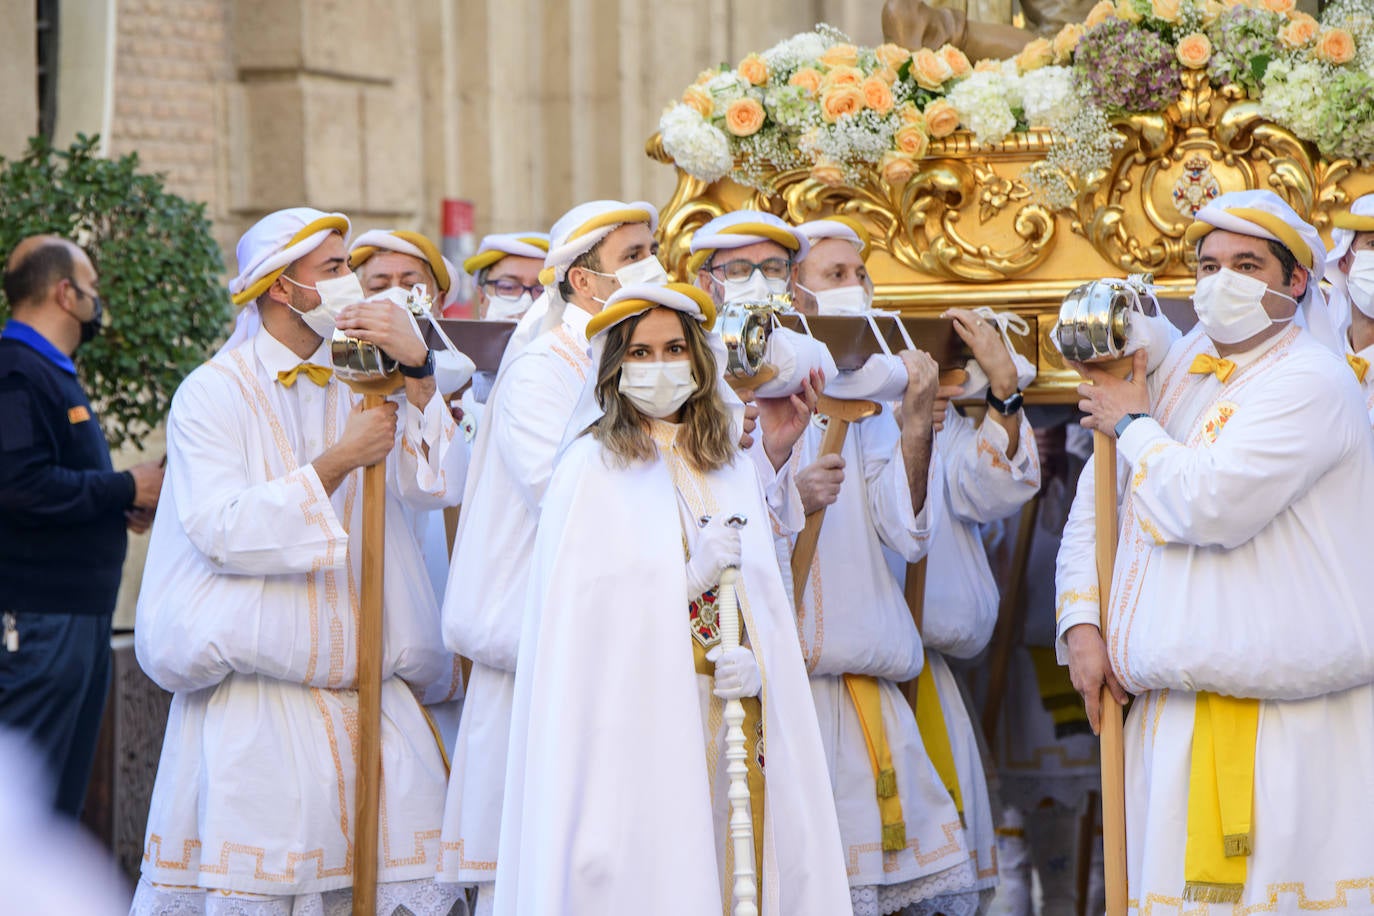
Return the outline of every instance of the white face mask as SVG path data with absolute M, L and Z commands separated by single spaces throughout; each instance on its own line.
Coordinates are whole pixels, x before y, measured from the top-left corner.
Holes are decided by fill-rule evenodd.
M 1193 300 L 1195 309 L 1204 332 L 1216 343 L 1236 344 L 1262 333 L 1273 324 L 1291 321 L 1293 316 L 1273 320 L 1261 305 L 1264 294 L 1269 293 L 1297 302 L 1293 298 L 1269 288 L 1263 280 L 1245 275 L 1226 267 L 1198 281 Z
M 335 331 L 337 315 L 344 307 L 361 302 L 367 298 L 356 275 L 348 273 L 342 276 L 320 281 L 313 286 L 302 284 L 283 274 L 281 278 L 301 288 L 314 290 L 320 297 L 321 303 L 309 311 L 298 313 L 305 323 L 320 337 L 330 339 Z
M 1366 316 L 1374 319 L 1374 250 L 1362 250 L 1355 254 L 1347 279 L 1347 285 L 1352 303 Z
M 493 295 L 488 296 L 485 320 L 516 320 L 523 316 L 533 304 L 532 298 L 528 292 L 524 292 L 517 298 L 511 298 Z
M 863 316 L 871 310 L 872 304 L 871 295 L 866 287 L 861 284 L 838 287 L 817 291 L 813 291 L 804 287 L 799 287 L 810 294 L 815 299 L 819 315 Z
M 614 277 L 622 288 L 634 284 L 667 284 L 669 278 L 663 265 L 654 254 L 618 269 L 612 274 L 587 269 L 592 273 L 605 277 Z M 592 297 L 593 301 L 604 305 L 606 300 Z
M 619 391 L 641 412 L 651 417 L 662 418 L 670 415 L 679 409 L 697 388 L 689 360 L 677 360 L 669 362 L 627 362 L 622 365 Z
M 783 295 L 787 293 L 787 279 L 770 280 L 765 278 L 760 270 L 755 269 L 746 280 L 721 280 L 711 275 L 722 288 L 723 303 L 767 301 L 774 295 Z

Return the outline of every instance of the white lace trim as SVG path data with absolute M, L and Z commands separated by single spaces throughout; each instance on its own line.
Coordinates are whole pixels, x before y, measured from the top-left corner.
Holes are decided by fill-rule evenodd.
M 136 890 L 129 916 L 350 916 L 352 905 L 351 888 L 292 896 L 279 896 L 156 886 L 141 878 Z M 439 884 L 432 879 L 419 879 L 409 881 L 378 884 L 376 916 L 467 916 L 467 908 L 462 889 L 454 885 Z
M 883 916 L 917 904 L 917 909 L 909 911 L 916 916 L 945 912 L 946 916 L 975 916 L 978 909 L 978 892 L 973 889 L 975 875 L 970 864 L 966 862 L 929 876 L 892 885 L 867 885 L 850 888 L 854 916 Z

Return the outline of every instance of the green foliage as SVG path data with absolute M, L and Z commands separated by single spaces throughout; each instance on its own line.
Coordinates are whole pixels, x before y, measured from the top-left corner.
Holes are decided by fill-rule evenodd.
M 114 161 L 96 157 L 97 138 L 81 135 L 68 150 L 55 150 L 46 139 L 32 138 L 26 155 L 13 161 L 0 158 L 0 259 L 5 259 L 20 240 L 36 233 L 52 233 L 74 240 L 89 254 L 99 275 L 99 290 L 109 316 L 102 335 L 81 347 L 76 360 L 85 388 L 97 408 L 112 449 L 128 443 L 141 447 L 142 440 L 166 415 L 174 389 L 189 372 L 210 355 L 212 346 L 225 335 L 232 307 L 220 280 L 224 265 L 203 206 L 166 191 L 160 176 L 140 174 L 136 153 Z M 9 307 L 0 293 L 0 322 L 8 315 Z

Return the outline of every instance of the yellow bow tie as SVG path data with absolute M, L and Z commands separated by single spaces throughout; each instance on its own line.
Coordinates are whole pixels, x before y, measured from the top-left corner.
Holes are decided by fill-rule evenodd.
M 288 388 L 293 387 L 299 374 L 304 373 L 312 382 L 321 387 L 325 387 L 332 376 L 332 368 L 312 363 L 303 363 L 289 370 L 280 371 L 277 376 L 280 383 Z
M 1368 360 L 1362 357 L 1348 353 L 1347 360 L 1358 381 L 1363 383 L 1370 364 Z
M 1196 356 L 1190 367 L 1189 372 L 1195 374 L 1214 374 L 1219 381 L 1225 383 L 1236 368 L 1236 364 L 1228 359 L 1215 357 L 1209 354 L 1203 353 Z

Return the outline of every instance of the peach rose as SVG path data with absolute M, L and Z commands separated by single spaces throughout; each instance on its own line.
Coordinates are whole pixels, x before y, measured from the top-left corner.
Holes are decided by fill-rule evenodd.
M 1227 5 L 1219 0 L 1205 0 L 1202 10 L 1202 19 L 1204 27 L 1210 25 L 1228 10 Z
M 913 159 L 903 154 L 893 151 L 888 151 L 883 156 L 880 162 L 879 167 L 883 180 L 893 187 L 904 185 L 911 177 L 915 173 L 916 165 Z
M 746 137 L 755 134 L 763 125 L 765 117 L 764 110 L 761 104 L 755 98 L 745 97 L 733 101 L 728 105 L 725 115 L 725 124 L 728 131 L 735 136 Z
M 829 123 L 833 123 L 843 116 L 856 114 L 864 109 L 865 103 L 863 94 L 857 87 L 849 86 L 840 86 L 832 89 L 823 94 L 821 101 L 821 112 L 823 120 Z
M 1287 15 L 1296 10 L 1296 0 L 1262 0 L 1262 7 L 1267 10 L 1276 13 Z
M 994 59 L 982 59 L 975 64 L 973 68 L 973 72 L 1000 72 L 1001 68 L 1000 62 Z
M 683 103 L 697 110 L 703 118 L 710 118 L 714 110 L 714 103 L 709 93 L 700 87 L 694 85 L 686 89 L 682 98 Z
M 870 77 L 861 84 L 860 88 L 866 107 L 872 109 L 879 115 L 885 115 L 893 109 L 894 101 L 889 84 L 880 78 L 876 77 Z
M 1142 17 L 1139 11 L 1131 0 L 1118 0 L 1116 8 L 1116 17 L 1131 23 L 1137 23 L 1141 21 Z
M 769 75 L 769 69 L 766 63 L 756 54 L 750 54 L 740 62 L 737 71 L 741 77 L 753 85 L 760 86 L 767 82 Z
M 829 68 L 841 66 L 852 66 L 856 64 L 858 59 L 858 50 L 853 44 L 841 43 L 831 46 L 820 58 L 820 63 Z
M 899 129 L 894 138 L 894 143 L 898 152 L 914 159 L 923 157 L 929 148 L 929 137 L 923 125 L 908 124 Z
M 866 77 L 860 69 L 850 66 L 837 66 L 826 73 L 822 78 L 820 87 L 823 92 L 839 86 L 860 86 Z
M 819 93 L 823 77 L 816 69 L 807 67 L 797 70 L 788 81 L 790 86 L 799 86 L 805 89 L 808 95 L 814 99 Z
M 1151 14 L 1154 18 L 1164 22 L 1176 22 L 1180 12 L 1180 0 L 1151 0 Z
M 1101 0 L 1090 10 L 1083 24 L 1086 29 L 1091 29 L 1106 22 L 1112 18 L 1116 18 L 1116 7 L 1112 0 Z
M 878 78 L 890 86 L 894 84 L 898 77 L 897 71 L 890 67 L 883 67 L 873 72 L 873 77 Z
M 953 72 L 948 63 L 934 51 L 925 47 L 912 55 L 910 75 L 920 87 L 933 91 L 941 88 L 943 84 L 953 77 Z
M 879 63 L 885 67 L 897 69 L 910 58 L 911 52 L 905 48 L 891 43 L 886 43 L 875 47 L 874 52 Z
M 816 161 L 810 171 L 810 178 L 828 186 L 835 187 L 845 184 L 845 177 L 842 169 L 839 164 L 823 158 Z
M 937 52 L 950 68 L 954 78 L 959 79 L 967 77 L 972 71 L 972 66 L 968 58 L 963 51 L 949 44 L 945 44 Z
M 1212 52 L 1212 46 L 1207 36 L 1201 33 L 1192 33 L 1181 39 L 1176 48 L 1176 54 L 1179 61 L 1183 66 L 1192 69 L 1203 69 L 1210 59 Z
M 1083 36 L 1085 31 L 1081 24 L 1071 23 L 1066 25 L 1057 33 L 1052 42 L 1052 48 L 1057 62 L 1067 62 Z
M 925 109 L 924 113 L 930 134 L 933 138 L 943 138 L 953 133 L 959 125 L 959 115 L 956 109 L 950 104 L 942 99 L 933 100 Z
M 1023 73 L 1039 69 L 1052 63 L 1054 58 L 1053 48 L 1049 40 L 1044 38 L 1037 38 L 1027 44 L 1017 56 L 1016 61 L 1018 70 Z
M 1337 28 L 1324 30 L 1317 39 L 1316 55 L 1319 59 L 1334 65 L 1338 65 L 1346 63 L 1353 59 L 1355 52 L 1355 45 L 1353 37 L 1348 30 Z
M 716 69 L 708 69 L 700 72 L 693 85 L 701 86 L 708 82 L 713 78 L 718 75 L 720 71 Z
M 1300 13 L 1295 15 L 1279 32 L 1279 39 L 1287 47 L 1295 49 L 1303 47 L 1311 43 L 1316 37 L 1319 30 L 1319 24 L 1316 19 L 1307 14 Z
M 905 102 L 898 108 L 898 114 L 903 125 L 915 125 L 925 130 L 925 119 L 920 109 L 916 107 L 914 103 L 909 102 Z

